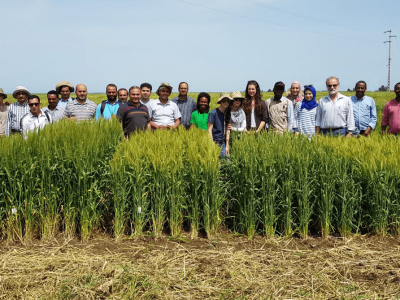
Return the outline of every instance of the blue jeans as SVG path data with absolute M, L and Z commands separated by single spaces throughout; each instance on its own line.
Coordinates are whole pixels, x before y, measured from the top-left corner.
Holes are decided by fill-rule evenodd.
M 217 144 L 220 148 L 221 147 L 220 157 L 225 157 L 226 155 L 226 145 L 225 141 L 223 142 L 217 142 Z
M 340 128 L 336 129 L 322 129 L 322 131 L 323 135 L 340 136 L 346 136 L 346 129 L 344 128 Z

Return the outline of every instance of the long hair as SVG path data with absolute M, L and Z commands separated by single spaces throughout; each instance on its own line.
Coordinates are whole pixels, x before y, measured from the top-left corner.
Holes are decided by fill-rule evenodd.
M 246 114 L 247 114 L 251 113 L 252 107 L 251 109 L 251 104 L 252 102 L 251 97 L 248 92 L 248 89 L 249 85 L 254 85 L 256 89 L 255 100 L 255 111 L 257 114 L 261 114 L 262 112 L 263 107 L 262 102 L 262 96 L 258 82 L 254 80 L 249 80 L 246 86 L 245 95 L 245 99 L 243 103 L 243 109 Z
M 210 105 L 211 98 L 209 94 L 205 92 L 201 92 L 201 94 L 200 92 L 197 98 L 197 109 L 200 113 L 200 107 L 199 102 L 202 97 L 204 97 L 208 100 L 207 111 L 205 112 L 209 113 Z

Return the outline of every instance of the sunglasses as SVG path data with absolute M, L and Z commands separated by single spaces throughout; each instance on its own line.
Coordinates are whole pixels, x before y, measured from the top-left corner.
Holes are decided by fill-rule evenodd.
M 337 87 L 338 85 L 339 84 L 335 84 L 329 85 L 327 83 L 327 87 Z
M 35 106 L 39 106 L 41 104 L 39 103 L 29 103 L 30 108 L 31 107 Z
M 221 100 L 220 103 L 226 103 L 230 101 L 231 100 L 224 98 L 226 99 Z

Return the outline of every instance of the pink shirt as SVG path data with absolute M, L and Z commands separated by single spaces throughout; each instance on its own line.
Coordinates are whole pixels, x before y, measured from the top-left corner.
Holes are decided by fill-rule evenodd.
M 394 98 L 385 104 L 383 111 L 381 126 L 389 126 L 389 128 L 388 133 L 395 134 L 399 134 L 400 132 L 400 106 Z

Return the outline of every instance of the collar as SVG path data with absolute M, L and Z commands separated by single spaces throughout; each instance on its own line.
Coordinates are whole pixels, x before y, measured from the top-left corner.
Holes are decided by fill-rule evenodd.
M 157 105 L 170 105 L 171 100 L 168 99 L 167 103 L 166 104 L 162 104 L 160 100 L 161 99 L 157 99 L 158 103 L 157 101 Z
M 111 104 L 107 98 L 106 100 L 106 104 L 108 104 L 113 106 L 119 103 L 118 100 L 118 99 L 112 104 L 112 102 Z
M 142 103 L 141 104 L 139 100 L 139 106 L 135 106 L 131 101 L 132 100 L 128 100 L 127 103 L 127 105 L 132 106 L 139 108 L 144 105 Z

